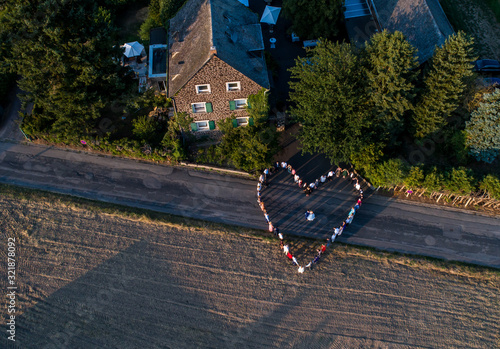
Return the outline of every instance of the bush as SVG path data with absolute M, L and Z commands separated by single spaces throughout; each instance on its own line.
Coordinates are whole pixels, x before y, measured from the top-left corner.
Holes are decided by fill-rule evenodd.
M 133 134 L 137 137 L 139 141 L 144 141 L 148 143 L 154 141 L 157 136 L 160 126 L 157 120 L 147 116 L 142 116 L 132 121 L 133 127 Z
M 422 187 L 424 179 L 424 173 L 421 167 L 417 166 L 412 166 L 409 171 L 407 176 L 404 180 L 404 184 L 408 187 L 413 189 L 414 188 Z
M 390 159 L 382 163 L 376 165 L 371 173 L 369 173 L 369 177 L 373 184 L 377 186 L 392 187 L 403 184 L 407 171 L 407 166 L 402 160 L 398 159 Z
M 445 188 L 452 193 L 463 195 L 469 195 L 474 189 L 475 180 L 472 171 L 463 167 L 454 168 L 448 173 L 448 177 L 445 183 Z
M 423 184 L 424 188 L 432 192 L 437 191 L 441 191 L 444 187 L 444 178 L 443 174 L 438 171 L 436 167 L 433 167 L 431 171 L 430 172 L 426 174 L 425 179 Z
M 495 199 L 500 200 L 500 180 L 495 176 L 490 174 L 486 176 L 485 176 L 481 182 L 479 188 L 489 195 L 489 197 Z

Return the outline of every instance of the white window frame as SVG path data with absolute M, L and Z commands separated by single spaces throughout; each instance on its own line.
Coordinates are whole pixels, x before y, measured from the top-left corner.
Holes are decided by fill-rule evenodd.
M 196 90 L 197 94 L 204 94 L 211 93 L 211 89 L 210 84 L 202 84 L 198 85 L 195 85 Z M 206 85 L 207 89 L 208 90 L 202 91 L 200 91 L 200 87 L 205 87 Z
M 197 131 L 206 131 L 210 130 L 209 121 L 210 120 L 203 120 L 201 121 L 195 121 L 195 122 L 197 125 Z M 206 123 L 206 127 L 205 125 Z M 203 125 L 200 125 L 201 124 Z
M 242 126 L 246 126 L 249 125 L 249 117 L 239 117 L 235 119 L 237 120 L 237 125 L 238 127 Z
M 236 99 L 234 100 L 235 104 L 236 110 L 244 110 L 246 108 L 247 104 L 247 99 Z M 245 101 L 244 102 L 242 105 L 241 101 Z M 239 102 L 241 103 L 238 103 Z
M 226 82 L 226 91 L 229 92 L 234 92 L 241 91 L 241 85 L 239 81 L 236 81 L 232 82 Z M 237 87 L 230 87 L 230 84 L 237 84 Z
M 206 103 L 204 102 L 199 102 L 197 103 L 191 103 L 192 111 L 193 109 L 193 105 L 203 105 L 203 110 L 197 111 L 195 111 L 196 115 L 198 113 L 205 113 L 206 111 Z M 199 109 L 197 108 L 195 107 L 195 110 Z M 198 108 L 200 109 L 202 108 Z

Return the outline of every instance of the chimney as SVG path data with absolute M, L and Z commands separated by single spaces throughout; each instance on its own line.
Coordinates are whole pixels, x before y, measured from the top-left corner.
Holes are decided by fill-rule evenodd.
M 211 54 L 209 55 L 216 55 L 217 53 L 216 46 L 211 46 L 210 49 L 209 53 Z

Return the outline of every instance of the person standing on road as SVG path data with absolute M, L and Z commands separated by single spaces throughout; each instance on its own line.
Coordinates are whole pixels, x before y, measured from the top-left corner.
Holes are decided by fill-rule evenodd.
M 327 182 L 326 181 L 326 176 L 324 175 L 323 174 L 320 178 L 320 182 L 323 183 Z
M 285 255 L 289 253 L 289 246 L 288 245 L 284 245 L 283 250 Z
M 267 212 L 265 210 L 264 212 L 264 216 L 267 222 L 270 223 L 270 218 Z
M 262 173 L 259 177 L 259 181 L 260 183 L 264 183 L 264 176 Z
M 352 223 L 353 217 L 354 216 L 349 216 L 346 220 L 345 222 L 346 226 L 347 226 Z
M 310 196 L 310 195 L 312 192 L 312 188 L 309 186 L 308 185 L 304 191 L 306 195 L 306 196 Z
M 329 170 L 327 177 L 328 181 L 332 181 L 333 180 L 334 172 L 332 169 L 330 172 Z

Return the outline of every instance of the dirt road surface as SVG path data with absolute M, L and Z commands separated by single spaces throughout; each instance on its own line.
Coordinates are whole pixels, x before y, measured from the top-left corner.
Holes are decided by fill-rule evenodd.
M 6 291 L 6 237 L 16 237 L 17 265 L 16 342 L 7 341 L 5 329 L 0 337 L 0 347 L 33 348 L 382 348 L 498 348 L 500 343 L 500 279 L 497 273 L 485 271 L 465 276 L 417 265 L 398 263 L 398 259 L 359 256 L 355 248 L 339 246 L 325 256 L 316 268 L 301 275 L 282 256 L 275 242 L 267 242 L 252 236 L 170 224 L 86 210 L 72 204 L 0 196 L 1 265 L 1 290 Z M 6 297 L 1 298 L 2 327 L 6 316 Z

